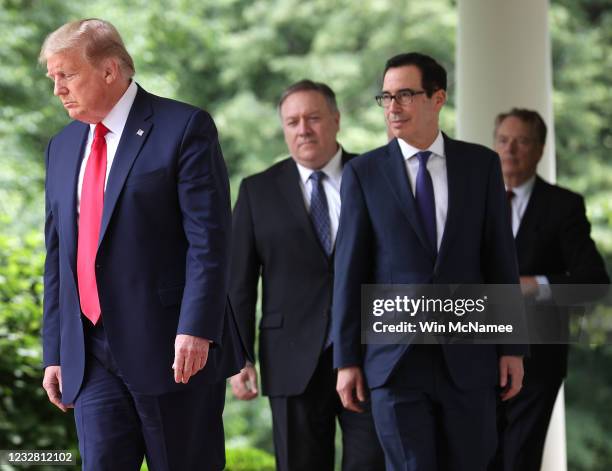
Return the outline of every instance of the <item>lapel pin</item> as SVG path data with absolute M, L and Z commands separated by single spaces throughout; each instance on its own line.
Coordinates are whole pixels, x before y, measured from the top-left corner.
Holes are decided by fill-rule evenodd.
M 144 133 L 145 132 L 141 129 L 139 129 L 136 134 L 139 136 L 142 136 Z

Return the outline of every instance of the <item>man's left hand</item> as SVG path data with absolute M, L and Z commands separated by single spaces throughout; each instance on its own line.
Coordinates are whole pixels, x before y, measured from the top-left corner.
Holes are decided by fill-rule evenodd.
M 523 363 L 523 358 L 520 356 L 511 356 L 501 356 L 499 360 L 500 381 L 500 385 L 502 389 L 501 400 L 504 401 L 508 400 L 517 395 L 521 391 L 524 374 Z
M 206 364 L 208 356 L 209 348 L 211 341 L 200 337 L 182 334 L 177 334 L 175 341 L 175 355 L 172 367 L 174 371 L 174 378 L 176 383 L 180 383 L 187 384 L 190 378 L 195 375 L 198 371 L 202 370 Z

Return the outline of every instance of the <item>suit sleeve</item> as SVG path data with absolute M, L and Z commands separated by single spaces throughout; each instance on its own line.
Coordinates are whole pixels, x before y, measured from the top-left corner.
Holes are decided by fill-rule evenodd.
M 59 289 L 59 239 L 54 216 L 51 207 L 49 194 L 50 190 L 49 163 L 52 141 L 50 141 L 47 148 L 45 158 L 46 171 L 45 194 L 45 239 L 46 255 L 44 267 L 44 287 L 42 332 L 43 344 L 43 367 L 60 364 L 60 336 Z
M 245 340 L 247 350 L 251 358 L 255 359 L 254 349 L 257 294 L 258 280 L 260 275 L 261 263 L 256 247 L 255 235 L 250 200 L 247 184 L 244 180 L 241 184 L 238 197 L 233 214 L 232 254 L 230 284 L 230 297 L 240 332 Z
M 187 241 L 185 285 L 180 312 L 177 334 L 187 334 L 208 339 L 217 344 L 221 343 L 227 299 L 230 242 L 231 234 L 231 209 L 229 193 L 229 182 L 216 128 L 212 119 L 205 111 L 198 110 L 191 117 L 186 127 L 181 144 L 178 159 L 178 197 L 183 220 L 183 226 Z
M 373 232 L 360 182 L 350 162 L 344 169 L 341 190 L 341 198 L 342 204 L 335 253 L 335 273 L 332 314 L 332 327 L 334 363 L 335 368 L 362 365 L 361 327 L 361 285 L 368 282 L 372 275 L 370 262 L 373 258 L 372 247 Z
M 511 285 L 516 294 L 504 304 L 504 309 L 508 310 L 504 317 L 513 319 L 515 327 L 515 332 L 526 335 L 526 323 L 524 307 L 519 282 L 518 265 L 516 257 L 516 250 L 511 228 L 509 222 L 509 217 L 500 162 L 497 155 L 493 155 L 490 160 L 487 188 L 487 197 L 485 221 L 481 258 L 484 282 L 488 284 L 500 284 Z M 499 355 L 527 355 L 530 350 L 527 344 L 505 344 L 497 346 Z
M 566 271 L 562 273 L 544 273 L 551 284 L 595 284 L 599 283 L 606 284 L 610 282 L 603 260 L 590 236 L 591 227 L 586 215 L 586 210 L 582 196 L 571 194 L 572 198 L 567 201 L 566 217 L 563 218 L 559 234 L 561 253 Z

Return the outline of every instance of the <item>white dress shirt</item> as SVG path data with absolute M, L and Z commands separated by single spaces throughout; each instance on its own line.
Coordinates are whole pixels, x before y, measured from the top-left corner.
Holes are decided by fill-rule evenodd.
M 512 228 L 513 236 L 516 238 L 523 217 L 529 202 L 535 184 L 536 176 L 534 175 L 524 183 L 512 189 L 515 196 L 512 198 L 510 207 L 512 212 Z M 535 275 L 535 278 L 539 286 L 539 292 L 535 300 L 545 300 L 551 298 L 551 292 L 548 277 L 541 275 Z
M 405 160 L 410 184 L 413 195 L 415 194 L 416 186 L 416 180 L 419 167 L 419 161 L 415 154 L 424 151 L 429 151 L 432 153 L 427 162 L 427 168 L 431 176 L 433 185 L 435 203 L 436 219 L 437 247 L 439 251 L 447 218 L 448 206 L 448 188 L 446 162 L 443 134 L 438 130 L 438 135 L 432 144 L 426 149 L 419 149 L 409 144 L 399 137 L 398 142 L 403 156 Z
M 325 166 L 320 169 L 325 175 L 322 181 L 323 186 L 328 205 L 331 230 L 331 237 L 332 249 L 334 246 L 338 228 L 341 205 L 340 196 L 340 190 L 342 174 L 342 149 L 340 145 L 337 152 Z M 300 186 L 307 209 L 310 213 L 310 201 L 314 182 L 310 178 L 311 174 L 316 171 L 303 166 L 296 162 L 300 177 Z
M 108 178 L 112 166 L 122 133 L 126 123 L 131 108 L 135 99 L 137 91 L 137 86 L 133 79 L 125 92 L 108 114 L 102 121 L 104 125 L 109 131 L 105 137 L 107 148 L 107 162 L 105 184 L 105 190 Z M 96 124 L 90 124 L 90 128 L 80 169 L 78 181 L 77 196 L 77 218 L 80 214 L 80 205 L 83 181 L 86 167 L 93 142 L 95 128 Z
M 521 185 L 512 189 L 515 196 L 511 199 L 512 221 L 512 231 L 515 239 L 519 229 L 520 224 L 526 210 L 535 182 L 535 174 L 534 176 Z

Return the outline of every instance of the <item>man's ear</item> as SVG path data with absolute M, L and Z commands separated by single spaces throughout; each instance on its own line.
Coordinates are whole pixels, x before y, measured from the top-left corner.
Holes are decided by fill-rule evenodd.
M 436 106 L 437 109 L 439 109 L 446 103 L 447 97 L 446 91 L 442 89 L 440 89 L 435 91 L 432 97 Z
M 102 68 L 105 80 L 107 84 L 111 84 L 121 77 L 121 73 L 119 64 L 117 59 L 113 58 L 107 58 L 102 60 Z

